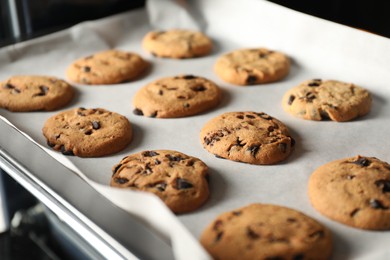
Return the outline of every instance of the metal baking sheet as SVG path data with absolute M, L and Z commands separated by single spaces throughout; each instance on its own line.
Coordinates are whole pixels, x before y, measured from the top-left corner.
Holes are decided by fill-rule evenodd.
M 0 78 L 4 79 L 15 74 L 43 74 L 65 78 L 65 68 L 75 59 L 102 50 L 115 48 L 139 53 L 153 65 L 147 75 L 137 81 L 115 85 L 89 86 L 74 84 L 78 94 L 75 99 L 66 109 L 78 107 L 102 107 L 125 115 L 134 126 L 134 140 L 125 150 L 117 154 L 101 158 L 82 158 L 57 156 L 60 161 L 71 168 L 100 193 L 122 208 L 144 219 L 147 224 L 171 240 L 177 258 L 191 257 L 198 259 L 207 257 L 196 241 L 207 224 L 222 212 L 256 202 L 277 204 L 297 209 L 320 221 L 330 228 L 334 236 L 334 259 L 382 259 L 389 256 L 390 237 L 387 232 L 378 232 L 355 229 L 330 220 L 320 214 L 310 205 L 307 195 L 307 182 L 311 172 L 321 165 L 333 160 L 357 155 L 374 156 L 385 161 L 390 161 L 389 144 L 390 93 L 388 89 L 390 61 L 390 43 L 389 39 L 306 15 L 263 1 L 248 0 L 242 1 L 203 0 L 179 5 L 173 1 L 163 6 L 160 1 L 148 1 L 148 8 L 125 13 L 97 21 L 83 23 L 65 31 L 24 43 L 0 49 Z M 174 149 L 199 158 L 210 167 L 211 183 L 211 197 L 203 207 L 192 213 L 175 216 L 153 197 L 125 190 L 114 189 L 108 186 L 111 175 L 111 167 L 127 154 L 152 149 Z M 225 111 L 263 111 L 286 123 L 297 143 L 295 150 L 287 160 L 279 164 L 270 166 L 258 166 L 218 159 L 204 150 L 199 139 L 199 132 L 205 122 Z M 373 95 L 373 110 L 365 117 L 349 122 L 339 123 L 328 121 L 315 122 L 294 118 L 282 110 L 281 101 L 283 94 L 290 88 L 307 79 L 313 78 L 334 79 L 354 83 L 368 89 Z M 136 91 L 149 82 L 164 76 L 174 76 L 179 74 L 191 74 L 207 77 L 220 85 L 224 96 L 222 103 L 212 111 L 187 118 L 161 119 L 140 117 L 133 115 L 131 101 Z M 213 65 L 218 56 L 234 49 L 247 47 L 265 47 L 285 52 L 292 59 L 292 68 L 288 78 L 276 83 L 246 87 L 237 87 L 222 81 L 213 73 Z M 202 58 L 183 60 L 175 60 L 154 58 L 140 47 L 142 38 L 151 29 L 165 29 L 174 27 L 199 29 L 211 36 L 215 45 L 212 54 Z M 41 133 L 41 129 L 46 119 L 58 112 L 13 113 L 0 109 L 0 114 L 42 146 L 46 143 Z M 1 139 L 8 134 L 1 132 Z

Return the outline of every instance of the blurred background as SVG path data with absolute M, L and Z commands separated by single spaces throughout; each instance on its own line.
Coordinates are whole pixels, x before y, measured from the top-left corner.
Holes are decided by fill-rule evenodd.
M 0 0 L 0 46 L 7 45 L 19 41 L 25 40 L 52 32 L 71 26 L 81 21 L 95 19 L 132 9 L 144 6 L 146 0 L 37 0 Z M 390 17 L 387 13 L 390 8 L 390 1 L 354 0 L 356 1 L 336 0 L 301 0 L 297 1 L 285 0 L 272 0 L 270 1 L 301 12 L 374 33 L 390 38 Z

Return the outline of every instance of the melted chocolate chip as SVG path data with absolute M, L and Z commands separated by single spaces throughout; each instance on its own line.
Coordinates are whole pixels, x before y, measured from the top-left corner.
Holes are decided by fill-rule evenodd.
M 178 162 L 184 159 L 185 158 L 183 158 L 179 156 L 173 156 L 169 154 L 168 153 L 165 157 L 169 159 L 169 161 L 171 161 Z
M 223 235 L 223 231 L 219 232 L 218 231 L 216 238 L 215 237 L 215 242 L 218 242 L 220 239 L 221 241 L 221 239 Z
M 157 115 L 157 111 L 153 112 L 150 116 L 151 118 L 155 118 Z
M 247 118 L 254 119 L 255 117 L 256 116 L 250 115 L 246 115 Z
M 297 221 L 295 218 L 287 218 L 287 222 L 294 223 Z
M 166 187 L 167 187 L 167 183 L 163 182 L 164 183 L 159 183 L 154 186 L 155 188 L 161 192 L 165 191 Z
M 316 81 L 312 81 L 314 82 L 311 82 L 307 85 L 311 87 L 316 87 L 320 86 L 320 82 Z
M 114 178 L 114 181 L 119 184 L 124 184 L 128 182 L 129 180 L 126 178 L 116 177 L 118 178 Z
M 98 130 L 96 129 L 100 129 L 101 125 L 100 127 L 100 122 L 98 121 L 92 121 L 92 123 L 93 129 Z
M 183 76 L 183 79 L 190 80 L 191 79 L 195 79 L 198 77 L 191 75 L 187 75 Z
M 193 187 L 193 184 L 192 184 L 186 180 L 185 180 L 181 178 L 177 178 L 176 181 L 176 189 L 180 190 L 184 189 L 188 189 Z
M 317 97 L 311 92 L 307 92 L 304 98 L 307 102 L 311 102 Z
M 46 86 L 42 86 L 44 85 L 40 86 L 39 87 L 40 91 L 39 93 L 34 95 L 35 96 L 45 96 L 48 92 L 49 88 Z
M 288 105 L 291 105 L 295 99 L 295 96 L 294 95 L 290 95 L 288 101 Z
M 279 150 L 283 153 L 285 153 L 287 151 L 287 147 L 288 147 L 286 143 L 279 143 L 278 146 Z
M 222 220 L 219 220 L 215 221 L 215 222 L 213 226 L 213 229 L 214 231 L 218 231 L 222 226 L 223 223 Z
M 367 158 L 361 157 L 359 158 L 355 161 L 351 163 L 355 164 L 365 167 L 369 166 L 371 163 Z
M 157 165 L 162 164 L 160 163 L 162 162 L 157 159 L 154 160 L 155 165 Z
M 15 87 L 15 86 L 9 83 L 8 83 L 4 85 L 3 88 L 8 89 L 14 89 Z
M 84 72 L 90 72 L 91 71 L 91 67 L 87 66 L 84 66 L 83 69 Z
M 160 154 L 154 151 L 146 151 L 141 154 L 146 157 L 151 157 L 159 155 Z
M 50 147 L 54 147 L 55 145 L 56 144 L 52 143 L 48 140 L 47 141 L 47 145 Z
M 244 116 L 242 115 L 237 115 L 236 117 L 239 119 L 244 119 Z
M 236 216 L 239 216 L 243 213 L 240 211 L 233 211 L 232 214 Z
M 375 185 L 382 190 L 383 194 L 384 193 L 390 192 L 390 180 L 380 179 L 382 180 L 379 180 L 375 181 Z
M 201 92 L 206 90 L 206 87 L 202 85 L 195 85 L 197 86 L 191 87 L 192 90 L 197 92 Z
M 123 164 L 118 164 L 118 166 L 117 164 L 113 170 L 113 174 L 115 174 L 119 169 L 122 165 Z
M 356 176 L 352 175 L 347 175 L 347 179 L 350 180 L 354 179 Z
M 161 90 L 159 90 L 158 93 L 159 95 L 163 95 L 163 91 Z
M 249 75 L 246 80 L 246 83 L 249 84 L 255 84 L 257 81 L 257 77 L 253 75 Z
M 376 199 L 370 199 L 369 203 L 372 208 L 377 209 L 382 209 L 384 210 L 389 209 L 389 208 L 383 205 L 382 202 Z
M 143 116 L 144 115 L 142 110 L 141 110 L 137 108 L 133 110 L 133 113 L 136 115 Z
M 72 156 L 74 155 L 72 150 L 66 150 L 64 146 L 62 144 L 61 148 L 61 152 L 63 155 L 67 155 Z
M 92 130 L 88 130 L 83 133 L 86 135 L 91 135 L 93 133 Z
M 251 153 L 253 157 L 255 157 L 257 153 L 260 149 L 260 146 L 258 145 L 253 145 L 249 147 L 248 146 L 248 151 L 250 151 L 250 153 Z
M 350 214 L 351 217 L 354 217 L 360 210 L 361 209 L 357 208 L 353 210 Z
M 260 237 L 260 235 L 255 232 L 249 227 L 247 227 L 247 231 L 246 233 L 249 238 L 253 240 L 261 238 Z
M 291 141 L 291 147 L 294 147 L 296 143 L 295 139 L 291 137 L 289 137 Z
M 190 106 L 190 104 L 189 103 L 185 103 L 183 106 L 186 108 L 189 108 Z

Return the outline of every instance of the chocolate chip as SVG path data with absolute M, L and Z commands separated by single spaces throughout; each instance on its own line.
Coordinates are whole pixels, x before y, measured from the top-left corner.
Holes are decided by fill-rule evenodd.
M 307 92 L 304 98 L 304 100 L 306 100 L 307 102 L 311 102 L 317 97 L 311 92 Z
M 232 214 L 236 216 L 239 216 L 243 213 L 240 211 L 233 211 Z
M 190 104 L 189 103 L 185 103 L 183 106 L 186 108 L 189 108 L 190 106 Z
M 158 165 L 162 163 L 157 159 L 154 160 L 155 164 L 156 165 Z
M 311 82 L 307 85 L 311 87 L 316 87 L 320 86 L 320 82 L 316 81 L 312 81 L 314 82 Z
M 294 223 L 298 221 L 294 218 L 287 218 L 287 222 Z
M 133 110 L 133 113 L 136 115 L 143 116 L 144 115 L 142 110 L 141 110 L 137 108 Z
M 98 121 L 92 121 L 92 123 L 93 129 L 98 130 L 96 129 L 100 129 L 101 125 L 100 127 L 100 122 Z
M 61 153 L 64 155 L 74 156 L 72 155 L 74 155 L 72 150 L 66 150 L 64 146 L 62 145 L 60 149 L 61 149 Z
M 376 199 L 370 199 L 369 203 L 372 208 L 377 209 L 382 209 L 384 210 L 389 209 L 389 208 L 383 205 L 382 202 Z
M 14 89 L 15 87 L 15 86 L 9 83 L 5 84 L 3 87 L 6 89 Z
M 119 169 L 122 165 L 123 164 L 120 164 L 116 165 L 113 171 L 113 174 L 115 174 Z
M 371 163 L 368 159 L 363 157 L 360 157 L 355 161 L 351 163 L 355 164 L 365 167 L 369 166 Z
M 330 117 L 327 111 L 323 110 L 320 111 L 321 120 L 326 120 L 330 119 Z
M 244 119 L 244 116 L 242 115 L 237 115 L 236 117 L 239 119 Z
M 223 231 L 219 232 L 218 231 L 216 238 L 215 237 L 215 242 L 218 242 L 220 239 L 221 241 L 221 239 L 223 235 Z
M 151 113 L 149 117 L 154 118 L 157 116 L 157 111 L 153 112 L 152 115 Z
M 261 238 L 260 237 L 260 235 L 255 232 L 249 227 L 247 227 L 247 231 L 246 233 L 249 238 L 253 240 Z
M 78 109 L 84 111 L 82 110 L 86 110 L 87 109 L 83 107 L 79 107 Z
M 151 157 L 159 155 L 160 154 L 154 151 L 146 151 L 141 154 L 146 157 Z
M 242 147 L 247 143 L 243 143 L 242 144 L 243 140 L 240 140 L 239 137 L 237 137 L 236 142 L 236 144 L 234 145 Z
M 91 135 L 92 134 L 92 130 L 88 130 L 83 133 L 86 135 Z
M 255 117 L 256 116 L 250 115 L 246 115 L 247 118 L 254 119 Z
M 257 81 L 257 77 L 253 75 L 249 75 L 246 80 L 246 83 L 249 84 L 255 84 Z
M 179 162 L 179 161 L 183 160 L 183 158 L 179 156 L 173 156 L 169 154 L 168 153 L 165 157 L 169 159 L 169 161 Z
M 118 178 L 114 178 L 114 181 L 119 184 L 124 184 L 128 182 L 129 180 L 126 178 L 116 177 Z
M 180 190 L 184 189 L 188 189 L 193 187 L 193 184 L 192 184 L 186 180 L 185 180 L 181 178 L 177 178 L 176 181 L 176 189 Z
M 191 75 L 186 75 L 181 78 L 188 80 L 192 79 L 196 79 L 198 77 Z
M 54 147 L 55 145 L 56 144 L 52 143 L 48 140 L 47 141 L 47 145 L 50 147 Z
M 262 113 L 257 113 L 255 114 L 262 118 L 268 120 L 272 120 L 272 117 L 267 114 L 260 112 Z
M 291 137 L 289 137 L 291 142 L 291 147 L 294 147 L 296 143 L 295 139 Z
M 13 91 L 10 93 L 15 94 L 19 94 L 21 91 L 19 89 L 15 88 L 11 90 Z
M 163 95 L 163 91 L 161 90 L 159 90 L 158 93 L 159 95 Z
M 192 90 L 197 92 L 201 92 L 206 90 L 206 87 L 202 85 L 195 85 L 197 86 L 191 87 Z
M 217 220 L 214 222 L 213 229 L 214 231 L 218 231 L 222 226 L 223 223 L 222 220 Z
M 283 153 L 285 153 L 287 151 L 287 147 L 288 147 L 286 143 L 279 143 L 278 146 L 279 150 Z
M 87 66 L 84 66 L 83 69 L 84 72 L 90 72 L 91 71 L 91 67 Z
M 145 168 L 143 172 L 141 173 L 147 175 L 148 175 L 152 173 L 153 173 L 153 171 L 151 167 L 150 168 L 150 163 L 146 163 L 145 166 Z
M 167 187 L 167 183 L 163 182 L 164 183 L 159 183 L 154 186 L 154 187 L 160 191 L 161 192 L 165 191 L 166 187 Z
M 251 152 L 249 153 L 251 153 L 253 157 L 255 157 L 260 148 L 260 146 L 258 145 L 253 145 L 249 147 L 248 148 L 247 150 Z
M 384 193 L 390 192 L 390 180 L 386 180 L 383 179 L 375 181 L 375 185 L 379 188 L 383 190 L 381 191 Z
M 49 88 L 46 86 L 42 86 L 44 85 L 40 86 L 39 85 L 40 93 L 36 94 L 38 96 L 45 96 L 48 92 Z
M 295 96 L 294 95 L 290 95 L 288 101 L 288 105 L 291 105 L 295 99 Z
M 210 183 L 210 176 L 207 172 L 205 175 L 205 179 L 207 183 Z
M 356 176 L 352 175 L 347 175 L 347 179 L 350 180 L 354 179 Z

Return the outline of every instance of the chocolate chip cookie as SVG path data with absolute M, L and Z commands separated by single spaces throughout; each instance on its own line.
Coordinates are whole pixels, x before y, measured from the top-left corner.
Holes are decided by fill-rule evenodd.
M 204 78 L 191 75 L 180 76 L 163 78 L 155 81 L 145 86 L 138 91 L 134 97 L 133 102 L 135 109 L 133 114 L 161 118 L 170 118 L 183 117 L 197 114 L 209 110 L 218 105 L 221 99 L 221 92 L 218 86 L 210 80 Z
M 17 75 L 19 76 L 14 76 L 5 81 L 0 82 L 0 107 L 17 112 L 40 111 L 38 110 L 49 111 L 58 109 L 69 103 L 72 99 L 74 95 L 74 88 L 66 82 L 60 79 L 54 77 L 34 75 Z
M 78 108 L 59 113 L 49 118 L 45 123 L 43 129 L 43 133 L 47 140 L 47 144 L 54 149 L 60 151 L 65 155 L 75 155 L 81 157 L 97 157 L 112 154 L 122 150 L 131 142 L 132 136 L 132 130 L 131 125 L 127 118 L 119 114 L 100 108 L 92 109 Z
M 207 172 L 208 168 L 205 163 L 198 159 L 176 151 L 166 150 L 154 150 L 152 151 L 145 151 L 127 156 L 120 161 L 121 162 L 113 167 L 113 174 L 111 180 L 111 186 L 123 188 L 129 188 L 144 191 L 151 192 L 157 195 L 173 212 L 178 213 L 190 212 L 200 207 L 207 199 L 209 195 L 208 178 Z
M 204 56 L 210 53 L 212 49 L 212 42 L 209 37 L 202 33 L 201 32 L 181 29 L 174 29 L 166 31 L 156 31 L 150 32 L 144 37 L 143 42 L 143 48 L 151 53 L 155 56 L 167 58 L 173 58 L 177 59 L 190 58 Z
M 224 81 L 237 85 L 251 85 L 267 83 L 281 80 L 287 75 L 290 69 L 290 59 L 283 53 L 262 48 L 255 48 L 253 49 L 239 49 L 223 55 L 218 59 L 214 67 L 216 74 Z
M 312 173 L 309 182 L 308 193 L 312 204 L 320 213 L 334 220 L 350 226 L 363 229 L 378 230 L 390 230 L 390 164 L 373 157 L 357 156 L 355 157 L 342 159 L 333 161 L 321 166 Z
M 114 84 L 123 82 L 133 80 L 142 74 L 148 66 L 148 63 L 141 57 L 135 53 L 116 50 L 106 50 L 94 54 L 74 61 L 67 69 L 67 77 L 71 80 L 78 83 L 94 85 L 105 84 Z
M 367 90 L 353 84 L 332 80 L 313 79 L 304 82 L 286 92 L 283 98 L 282 105 L 285 111 L 297 117 L 310 120 L 316 120 L 316 121 L 329 119 L 341 122 L 351 120 L 358 117 L 366 115 L 371 110 L 372 99 L 371 95 Z
M 261 260 L 280 259 L 310 259 L 314 260 L 327 259 L 330 257 L 332 249 L 332 239 L 330 231 L 325 227 L 312 218 L 292 209 L 276 205 L 262 204 L 251 204 L 251 205 L 221 214 L 205 229 L 200 239 L 201 243 L 214 259 L 222 259 L 227 260 L 232 259 L 257 259 Z
M 201 131 L 200 136 L 201 141 L 205 149 L 219 157 L 225 158 L 230 160 L 255 164 L 275 164 L 287 158 L 290 154 L 295 143 L 286 126 L 278 120 L 262 112 L 229 112 L 218 116 L 206 123 Z

